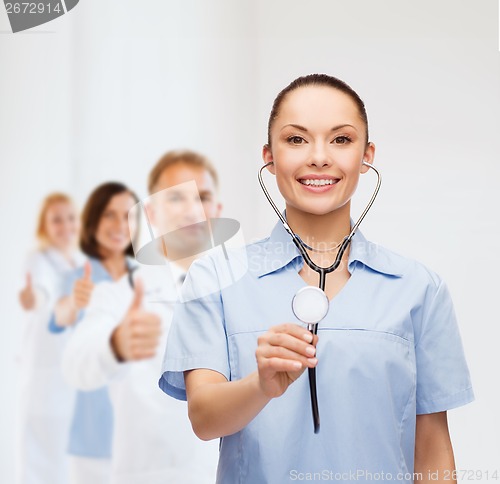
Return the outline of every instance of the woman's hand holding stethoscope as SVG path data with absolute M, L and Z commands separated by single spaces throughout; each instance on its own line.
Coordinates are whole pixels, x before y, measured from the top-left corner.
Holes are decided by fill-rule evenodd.
M 258 339 L 258 346 L 256 352 L 259 380 L 261 389 L 268 398 L 280 397 L 294 381 L 299 378 L 306 368 L 314 368 L 318 362 L 315 354 L 318 337 L 300 325 L 291 323 L 286 323 L 272 327 Z

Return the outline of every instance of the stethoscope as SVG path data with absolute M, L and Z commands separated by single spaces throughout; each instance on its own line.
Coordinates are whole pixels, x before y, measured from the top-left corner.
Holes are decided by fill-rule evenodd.
M 307 325 L 307 329 L 313 334 L 317 334 L 318 324 L 328 313 L 329 305 L 329 300 L 325 292 L 326 275 L 336 270 L 340 264 L 343 256 L 360 224 L 372 206 L 381 186 L 381 176 L 379 171 L 371 164 L 363 160 L 362 164 L 372 169 L 377 174 L 377 184 L 370 200 L 359 218 L 352 228 L 350 234 L 344 238 L 339 247 L 335 261 L 328 267 L 320 267 L 312 261 L 306 250 L 307 246 L 298 235 L 294 233 L 272 199 L 264 183 L 262 176 L 262 171 L 275 162 L 270 162 L 262 166 L 258 173 L 259 183 L 266 197 L 289 235 L 305 261 L 310 268 L 319 274 L 319 286 L 306 286 L 298 290 L 292 300 L 292 309 L 295 315 L 299 320 Z M 312 413 L 315 433 L 319 433 L 320 423 L 318 404 L 315 368 L 308 368 Z

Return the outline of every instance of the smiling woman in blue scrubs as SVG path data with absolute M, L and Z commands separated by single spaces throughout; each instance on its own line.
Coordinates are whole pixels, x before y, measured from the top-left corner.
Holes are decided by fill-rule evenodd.
M 280 222 L 269 237 L 246 247 L 248 270 L 242 278 L 227 287 L 222 281 L 225 264 L 224 254 L 215 252 L 193 264 L 184 285 L 184 302 L 177 307 L 169 337 L 160 387 L 173 397 L 188 400 L 189 414 L 195 433 L 202 439 L 222 438 L 217 483 L 281 483 L 298 480 L 425 482 L 432 480 L 429 471 L 438 471 L 439 481 L 453 482 L 454 460 L 445 411 L 470 402 L 474 398 L 450 295 L 442 278 L 418 262 L 398 255 L 367 240 L 358 230 L 338 269 L 326 277 L 326 291 L 331 307 L 314 338 L 292 314 L 291 301 L 297 290 L 307 284 L 317 286 L 318 276 L 305 263 Z M 323 75 L 313 75 L 295 80 L 276 97 L 269 121 L 269 139 L 263 150 L 263 161 L 275 163 L 269 167 L 285 200 L 287 222 L 307 245 L 316 249 L 308 252 L 316 265 L 329 266 L 335 259 L 338 245 L 351 230 L 350 202 L 361 175 L 369 169 L 362 162 L 374 163 L 375 145 L 369 141 L 367 118 L 363 102 L 351 88 L 338 79 Z M 313 433 L 306 368 L 316 367 L 321 430 L 318 435 Z

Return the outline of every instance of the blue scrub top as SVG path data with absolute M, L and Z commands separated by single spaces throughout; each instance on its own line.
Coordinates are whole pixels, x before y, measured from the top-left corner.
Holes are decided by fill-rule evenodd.
M 111 458 L 113 427 L 113 411 L 107 387 L 92 391 L 77 391 L 74 412 L 70 431 L 68 452 L 73 455 L 92 458 Z M 91 276 L 93 284 L 114 280 L 99 260 L 94 258 L 89 258 L 91 266 Z M 80 267 L 70 272 L 64 281 L 62 297 L 70 295 L 72 291 L 74 283 L 84 275 L 84 268 Z M 49 325 L 50 332 L 58 333 L 66 329 L 55 324 L 55 315 L 52 315 Z M 84 312 L 80 310 L 76 324 L 83 318 Z
M 321 429 L 319 434 L 313 433 L 307 371 L 280 397 L 273 399 L 243 430 L 222 438 L 217 483 L 281 483 L 293 480 L 324 480 L 372 482 L 376 479 L 413 483 L 416 415 L 444 411 L 471 402 L 474 398 L 452 302 L 445 283 L 434 273 L 416 261 L 405 258 L 369 241 L 358 231 L 353 238 L 348 259 L 349 280 L 331 302 L 329 312 L 319 326 L 317 381 Z M 204 367 L 219 372 L 233 382 L 257 370 L 255 354 L 258 337 L 274 325 L 286 322 L 298 322 L 291 309 L 291 301 L 297 290 L 306 285 L 298 273 L 303 264 L 302 257 L 279 222 L 268 239 L 246 246 L 247 273 L 233 284 L 221 283 L 228 263 L 219 251 L 193 263 L 183 287 L 183 303 L 177 304 L 168 341 L 160 387 L 168 394 L 179 399 L 186 399 L 183 371 Z

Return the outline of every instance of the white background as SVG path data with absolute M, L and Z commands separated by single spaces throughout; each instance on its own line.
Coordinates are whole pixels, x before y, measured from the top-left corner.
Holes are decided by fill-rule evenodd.
M 498 50 L 498 3 L 493 0 L 469 1 L 339 0 L 216 0 L 178 1 L 83 0 L 64 17 L 24 33 L 11 34 L 4 8 L 0 5 L 0 108 L 1 299 L 0 314 L 0 483 L 13 483 L 13 451 L 16 371 L 13 363 L 23 317 L 17 303 L 17 293 L 23 281 L 23 262 L 34 242 L 33 233 L 39 201 L 51 190 L 69 191 L 81 205 L 92 188 L 103 181 L 121 180 L 145 197 L 147 173 L 159 156 L 168 149 L 187 147 L 207 153 L 220 171 L 225 216 L 240 220 L 247 241 L 266 234 L 276 221 L 258 186 L 257 175 L 269 111 L 276 93 L 298 75 L 321 71 L 339 77 L 356 89 L 367 105 L 371 137 L 377 148 L 375 161 L 385 177 L 379 198 L 363 225 L 363 232 L 371 239 L 423 262 L 445 278 L 454 298 L 476 396 L 475 403 L 448 413 L 458 469 L 500 470 L 499 313 L 497 309 L 500 232 L 498 210 L 500 115 L 500 54 Z M 354 200 L 354 218 L 369 196 L 374 179 L 366 175 Z

